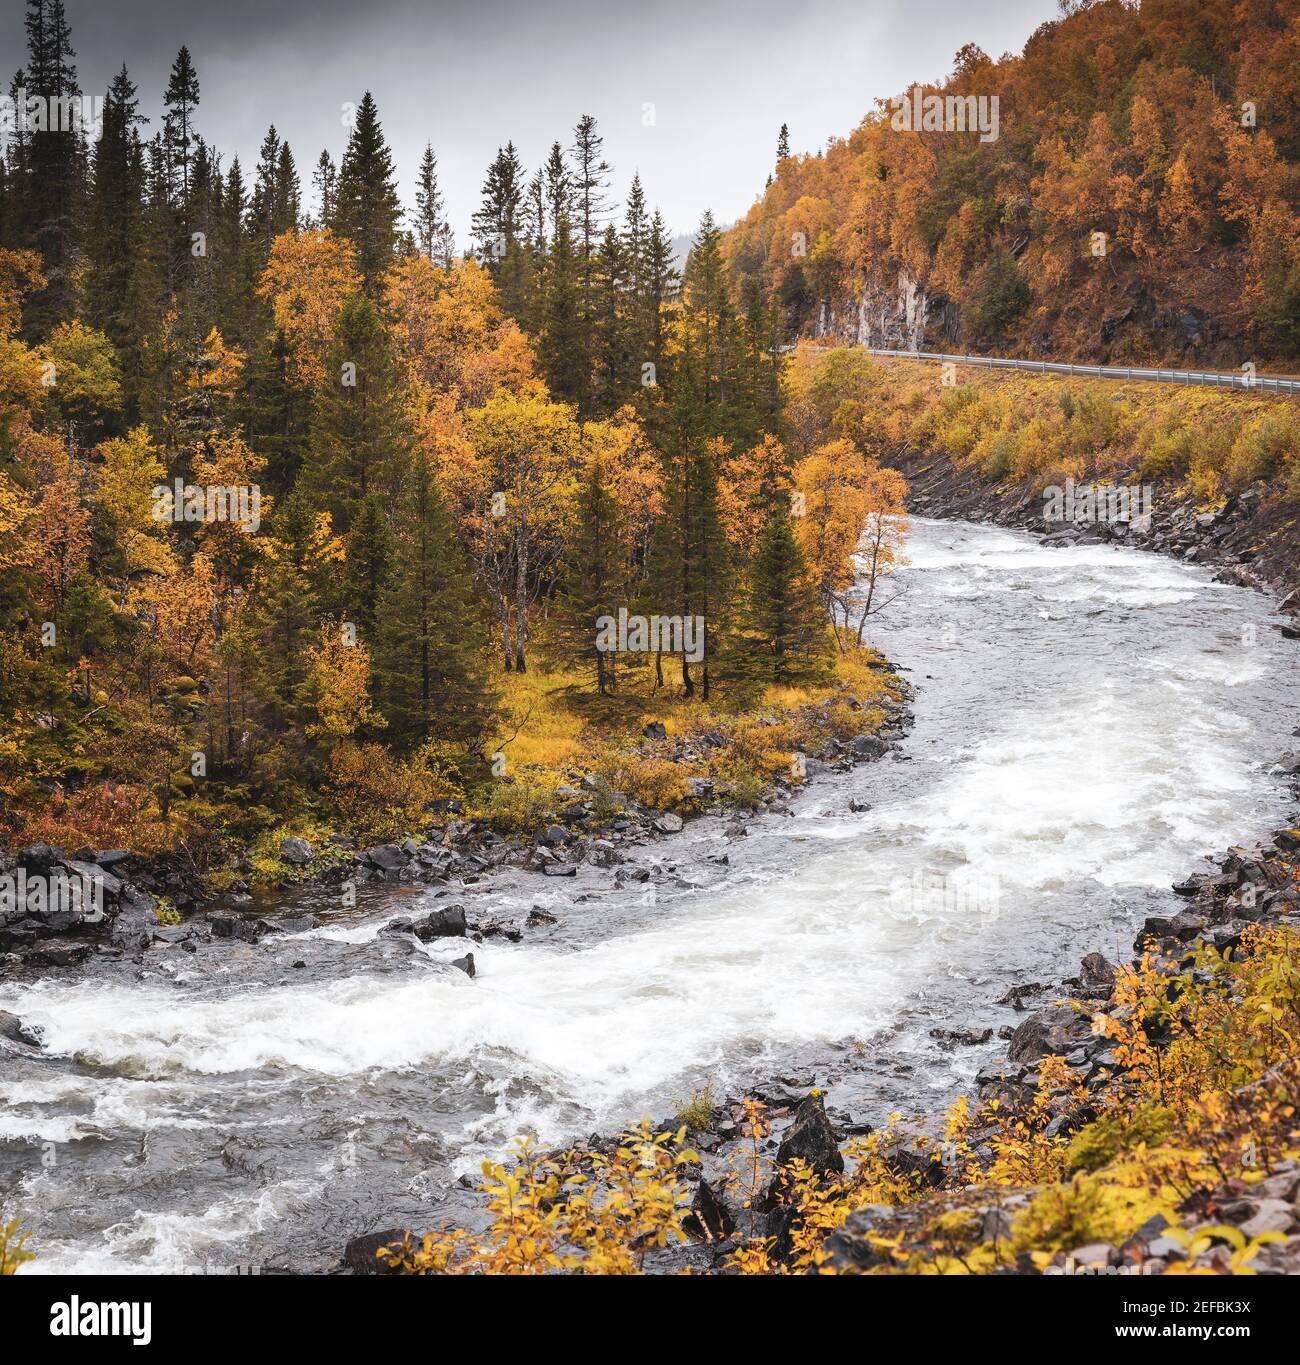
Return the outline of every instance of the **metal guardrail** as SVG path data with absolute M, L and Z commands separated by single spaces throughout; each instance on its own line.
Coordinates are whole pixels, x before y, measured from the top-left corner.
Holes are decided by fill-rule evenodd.
M 1067 363 L 986 357 L 864 347 L 869 354 L 897 358 L 944 362 L 987 368 L 1001 368 L 1084 377 L 1206 386 L 1254 391 L 1300 393 L 1300 379 L 1272 376 L 1248 375 L 1229 372 L 1197 371 L 1080 365 Z

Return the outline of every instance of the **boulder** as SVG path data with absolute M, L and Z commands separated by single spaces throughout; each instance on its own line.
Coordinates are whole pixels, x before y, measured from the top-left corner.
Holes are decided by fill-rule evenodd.
M 821 1095 L 816 1090 L 800 1102 L 795 1114 L 794 1122 L 785 1134 L 777 1152 L 778 1165 L 786 1165 L 795 1158 L 802 1158 L 812 1170 L 822 1174 L 842 1173 L 844 1164 L 835 1133 L 827 1117 Z
M 402 1243 L 406 1237 L 411 1236 L 414 1243 L 418 1245 L 418 1239 L 404 1229 L 393 1228 L 352 1238 L 347 1242 L 343 1255 L 343 1262 L 355 1275 L 386 1275 L 398 1273 L 378 1253 L 381 1248 Z
M 646 725 L 643 730 L 643 737 L 650 740 L 664 740 L 668 737 L 665 724 L 661 722 L 651 722 Z
M 9 1012 L 0 1010 L 0 1038 L 31 1048 L 40 1048 L 42 1044 L 40 1035 L 17 1016 Z
M 281 840 L 280 849 L 280 856 L 282 860 L 293 865 L 305 865 L 311 862 L 315 856 L 312 845 L 308 840 L 298 837 L 286 837 Z
M 682 817 L 672 812 L 666 812 L 656 817 L 653 822 L 654 828 L 662 833 L 674 833 L 679 832 L 685 827 Z
M 371 848 L 362 855 L 371 865 L 385 872 L 398 871 L 407 865 L 409 858 L 398 846 L 391 844 L 383 844 Z
M 213 938 L 224 938 L 256 944 L 269 930 L 269 926 L 261 920 L 247 918 L 229 912 L 216 912 L 209 916 L 208 924 Z

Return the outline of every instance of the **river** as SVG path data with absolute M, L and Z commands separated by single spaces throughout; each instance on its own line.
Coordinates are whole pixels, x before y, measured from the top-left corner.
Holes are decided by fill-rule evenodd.
M 202 1271 L 261 1265 L 328 1270 L 350 1236 L 380 1227 L 429 1225 L 467 1210 L 459 1179 L 525 1129 L 562 1140 L 648 1114 L 660 1119 L 706 1082 L 717 1099 L 763 1077 L 825 1086 L 830 1109 L 859 1122 L 943 1106 L 1004 1043 L 945 1048 L 929 1030 L 1016 1023 L 996 999 L 1014 982 L 1059 980 L 1090 950 L 1124 957 L 1143 918 L 1175 907 L 1170 884 L 1231 843 L 1262 837 L 1288 813 L 1287 792 L 1268 766 L 1287 747 L 1300 710 L 1299 644 L 1283 639 L 1264 596 L 1213 581 L 1207 569 L 1108 545 L 1048 549 L 1020 530 L 916 520 L 900 600 L 871 624 L 872 639 L 914 683 L 915 726 L 896 756 L 815 781 L 781 814 L 758 816 L 745 839 L 727 839 L 724 819 L 709 816 L 634 855 L 656 878 L 643 884 L 588 866 L 563 882 L 511 869 L 466 888 L 363 888 L 355 908 L 341 908 L 336 888 L 303 893 L 287 908 L 315 910 L 327 923 L 307 933 L 151 951 L 144 963 L 97 961 L 29 983 L 0 982 L 0 1006 L 44 1030 L 42 1057 L 0 1056 L 0 1209 L 26 1218 L 39 1259 L 25 1271 Z M 450 967 L 463 939 L 419 947 L 377 932 L 391 918 L 451 899 L 476 915 L 521 919 L 532 905 L 549 909 L 557 923 L 475 946 L 476 979 Z

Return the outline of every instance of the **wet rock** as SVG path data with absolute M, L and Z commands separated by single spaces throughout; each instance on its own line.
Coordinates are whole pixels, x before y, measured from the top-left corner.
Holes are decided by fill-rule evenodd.
M 384 872 L 398 871 L 407 865 L 409 858 L 400 848 L 392 844 L 383 844 L 367 850 L 362 854 L 363 858 L 373 866 Z
M 464 957 L 452 960 L 450 965 L 464 972 L 471 978 L 476 977 L 476 971 L 474 955 L 471 952 Z
M 310 863 L 315 856 L 313 847 L 308 840 L 298 837 L 286 837 L 281 840 L 280 849 L 280 856 L 282 860 L 293 865 L 305 865 Z
M 555 915 L 539 907 L 535 906 L 530 909 L 526 922 L 530 926 L 534 927 L 554 924 L 558 922 Z
M 576 837 L 573 832 L 556 823 L 540 828 L 535 836 L 535 843 L 540 846 L 551 848 L 559 848 L 573 841 Z
M 934 1028 L 929 1031 L 929 1036 L 946 1046 L 963 1046 L 980 1045 L 989 1042 L 994 1034 L 992 1028 L 976 1030 L 970 1029 L 954 1029 Z
M 232 939 L 255 944 L 269 931 L 269 926 L 261 920 L 246 918 L 232 913 L 222 912 L 214 912 L 208 919 L 210 931 L 214 938 Z
M 55 942 L 51 941 L 38 944 L 27 952 L 26 958 L 28 965 L 40 967 L 66 967 L 73 966 L 89 957 L 94 951 L 92 945 L 84 943 Z
M 412 931 L 422 942 L 440 937 L 465 936 L 467 929 L 466 913 L 461 905 L 452 905 L 434 911 L 412 925 Z
M 862 735 L 854 738 L 849 744 L 849 750 L 856 757 L 860 759 L 871 759 L 881 757 L 888 749 L 888 743 L 877 736 L 871 735 Z
M 356 1275 L 386 1275 L 398 1273 L 377 1253 L 383 1248 L 399 1244 L 408 1236 L 418 1244 L 418 1238 L 404 1229 L 394 1228 L 355 1237 L 347 1242 L 343 1255 L 343 1263 Z
M 1092 990 L 1108 989 L 1114 985 L 1118 970 L 1101 953 L 1093 952 L 1084 957 L 1081 964 L 1081 980 L 1085 990 Z
M 682 817 L 672 812 L 665 812 L 656 817 L 653 822 L 654 828 L 662 833 L 674 833 L 679 832 L 685 827 Z
M 735 1230 L 735 1223 L 728 1209 L 706 1180 L 702 1179 L 697 1188 L 686 1223 L 687 1231 L 706 1241 L 719 1241 L 731 1236 Z
M 9 1012 L 0 1010 L 0 1038 L 31 1048 L 38 1049 L 42 1046 L 41 1036 L 35 1029 L 25 1023 L 17 1016 Z
M 821 1095 L 815 1092 L 801 1101 L 796 1111 L 794 1123 L 786 1133 L 777 1151 L 777 1163 L 784 1166 L 796 1158 L 802 1158 L 811 1169 L 824 1174 L 841 1173 L 845 1167 L 839 1150 L 837 1137 L 827 1117 Z
M 555 862 L 549 862 L 542 869 L 543 875 L 550 877 L 572 877 L 577 875 L 577 865 Z
M 1026 1020 L 1015 1030 L 1007 1050 L 1008 1059 L 1015 1065 L 1024 1066 L 1035 1062 L 1047 1053 L 1065 1054 L 1077 1043 L 1091 1039 L 1092 1035 L 1089 1021 L 1066 1006 L 1057 1006 L 1036 1013 Z

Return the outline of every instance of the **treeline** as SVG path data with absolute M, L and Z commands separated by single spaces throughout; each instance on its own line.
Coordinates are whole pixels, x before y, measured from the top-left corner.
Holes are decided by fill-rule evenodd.
M 200 75 L 181 49 L 153 132 L 125 68 L 108 90 L 101 136 L 19 127 L 4 149 L 0 202 L 0 775 L 7 824 L 69 842 L 169 846 L 180 829 L 219 828 L 261 808 L 431 788 L 487 770 L 502 678 L 542 660 L 562 673 L 575 697 L 604 698 L 630 685 L 735 705 L 765 687 L 827 678 L 855 635 L 843 619 L 862 519 L 900 508 L 899 489 L 864 456 L 864 437 L 819 457 L 817 433 L 791 421 L 774 316 L 757 293 L 733 295 L 715 222 L 705 213 L 682 280 L 638 182 L 616 221 L 599 133 L 589 117 L 528 183 L 510 145 L 489 168 L 472 254 L 457 260 L 428 150 L 414 207 L 405 213 L 375 99 L 360 100 L 339 160 L 320 154 L 307 209 L 292 151 L 271 129 L 250 182 L 199 133 Z M 50 100 L 78 93 L 74 57 L 61 0 L 28 0 L 29 61 L 14 87 Z M 621 613 L 703 624 L 698 641 L 660 635 L 647 653 L 601 648 L 600 622 Z
M 971 44 L 960 49 L 946 81 L 908 87 L 909 111 L 938 96 L 937 108 L 959 100 L 982 100 L 987 124 L 997 103 L 995 137 L 945 126 L 941 120 L 897 119 L 893 101 L 883 99 L 852 134 L 812 154 L 792 156 L 784 139 L 767 192 L 727 238 L 728 266 L 741 288 L 758 287 L 779 304 L 788 330 L 836 332 L 851 340 L 865 324 L 875 345 L 912 344 L 1070 358 L 1170 363 L 1182 358 L 1234 368 L 1250 359 L 1290 359 L 1300 352 L 1300 111 L 1300 13 L 1294 0 L 1141 0 L 1063 0 L 1061 19 L 1040 26 L 1019 54 L 993 59 Z

